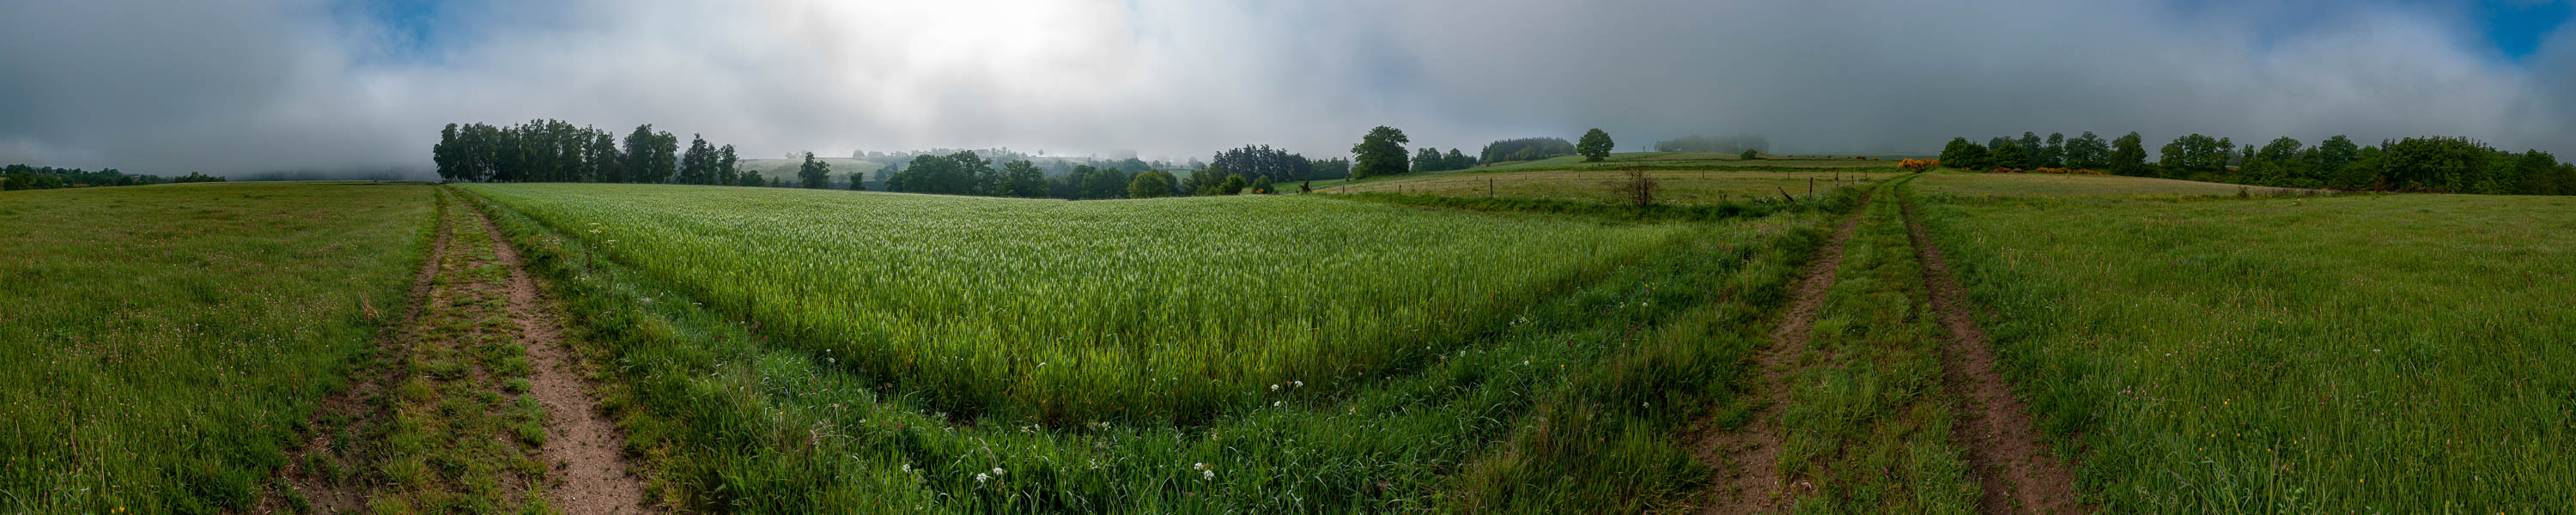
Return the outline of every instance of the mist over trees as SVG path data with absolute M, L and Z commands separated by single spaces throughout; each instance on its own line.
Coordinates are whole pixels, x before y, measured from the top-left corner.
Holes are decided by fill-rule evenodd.
M 1202 170 L 1212 170 L 1222 174 L 1238 174 L 1250 178 L 1267 178 L 1277 181 L 1306 180 L 1313 170 L 1308 158 L 1264 145 L 1249 145 L 1219 152 Z
M 1571 142 L 1562 138 L 1548 137 L 1537 137 L 1500 140 L 1492 142 L 1483 147 L 1478 156 L 1479 162 L 1486 164 L 1520 161 L 1531 161 L 1576 154 L 1575 145 Z
M 1702 152 L 1736 154 L 1749 150 L 1759 153 L 1770 153 L 1770 144 L 1764 136 L 1749 134 L 1725 137 L 1711 137 L 1694 134 L 1688 136 L 1655 142 L 1653 148 L 1659 152 Z
M 2228 138 L 2194 133 L 2181 136 L 2159 147 L 2150 162 L 2142 136 L 2131 131 L 2106 145 L 2091 131 L 2069 140 L 2055 134 L 2044 140 L 2028 132 L 2019 137 L 1995 137 L 1983 146 L 1965 138 L 1955 138 L 1945 145 L 1940 158 L 1944 166 L 1972 170 L 2012 170 L 2041 167 L 2107 171 L 2111 174 L 2277 187 L 2345 190 L 2537 195 L 2576 195 L 2576 166 L 2540 150 L 2513 152 L 2493 148 L 2478 140 L 2459 137 L 2412 137 L 2384 141 L 2374 146 L 2363 146 L 2340 134 L 2311 146 L 2293 137 L 2279 137 L 2259 145 L 2237 144 Z
M 0 191 L 149 185 L 168 183 L 223 182 L 226 178 L 206 175 L 195 172 L 172 179 L 166 179 L 153 175 L 128 175 L 114 168 L 92 171 L 76 168 L 71 169 L 14 164 L 0 170 Z

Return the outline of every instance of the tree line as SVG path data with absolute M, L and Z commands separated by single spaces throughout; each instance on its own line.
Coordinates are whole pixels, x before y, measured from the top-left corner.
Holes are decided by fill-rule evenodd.
M 1453 148 L 1443 155 L 1437 148 L 1426 147 L 1418 150 L 1413 158 L 1411 172 L 1432 172 L 1458 170 L 1469 168 L 1478 164 L 1476 159 L 1465 155 L 1458 149 Z
M 91 171 L 78 168 L 63 168 L 14 164 L 0 170 L 0 191 L 147 185 L 169 183 L 224 182 L 224 178 L 195 172 L 168 180 L 155 175 L 130 175 L 113 168 Z
M 2278 137 L 2258 147 L 2250 142 L 2240 146 L 2228 138 L 2189 133 L 2159 147 L 2152 162 L 2142 139 L 2135 131 L 2106 142 L 2090 131 L 2070 140 L 2061 133 L 2042 138 L 2027 131 L 2019 137 L 1996 137 L 1983 144 L 1956 137 L 1942 149 L 1941 164 L 1971 170 L 2051 168 L 2098 170 L 2114 174 L 2290 188 L 2315 188 L 2351 191 L 2391 191 L 2542 195 L 2576 195 L 2576 164 L 2562 162 L 2548 152 L 2529 150 L 2520 153 L 2500 150 L 2474 139 L 2454 137 L 2415 137 L 2386 140 L 2375 146 L 2363 146 L 2340 134 L 2312 146 L 2292 137 Z
M 1575 144 L 1562 138 L 1550 137 L 1534 137 L 1494 141 L 1483 147 L 1478 157 L 1480 163 L 1488 164 L 1505 162 L 1532 161 L 1567 155 L 1576 154 Z
M 650 124 L 640 125 L 620 140 L 610 132 L 589 126 L 576 127 L 564 121 L 547 119 L 511 126 L 496 126 L 480 123 L 446 125 L 432 151 L 438 174 L 443 180 L 487 182 L 575 182 L 731 185 L 773 185 L 777 182 L 738 170 L 739 158 L 732 145 L 715 146 L 696 135 L 683 154 L 677 137 L 671 133 L 655 131 Z
M 1095 199 L 1276 193 L 1295 182 L 1302 192 L 1305 182 L 1463 169 L 1482 162 L 1458 149 L 1422 148 L 1408 157 L 1405 145 L 1410 142 L 1401 130 L 1381 125 L 1370 130 L 1352 149 L 1352 158 L 1313 159 L 1266 145 L 1249 145 L 1219 152 L 1206 164 L 1193 159 L 1185 176 L 1174 174 L 1168 163 L 1149 163 L 1135 158 L 1071 165 L 1063 158 L 1041 167 L 1024 154 L 973 151 L 903 153 L 912 159 L 892 162 L 877 170 L 876 183 L 893 192 L 1033 198 Z M 641 124 L 621 141 L 605 130 L 548 119 L 512 126 L 448 123 L 432 153 L 441 179 L 454 181 L 659 183 L 787 187 L 790 178 L 765 178 L 758 171 L 743 169 L 732 145 L 714 146 L 697 136 L 683 153 L 675 135 Z M 1593 128 L 1579 145 L 1555 137 L 1495 141 L 1485 147 L 1482 159 L 1540 157 L 1579 153 L 1597 161 L 1608 153 L 1611 144 L 1607 135 Z M 806 188 L 829 188 L 833 182 L 830 164 L 804 152 L 793 182 Z M 849 189 L 866 190 L 870 182 L 860 171 L 846 176 Z M 888 154 L 852 152 L 854 156 L 881 157 Z

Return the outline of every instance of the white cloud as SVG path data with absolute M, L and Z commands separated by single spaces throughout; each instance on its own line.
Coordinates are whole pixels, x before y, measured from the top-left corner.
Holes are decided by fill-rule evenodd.
M 1264 2 L 1133 0 L 882 2 L 498 2 L 444 19 L 438 47 L 411 54 L 377 28 L 324 0 L 205 2 L 100 1 L 0 3 L 0 117 L 0 160 L 161 173 L 421 168 L 440 124 L 555 118 L 621 131 L 640 123 L 743 147 L 747 155 L 984 146 L 1081 152 L 1131 150 L 1180 160 L 1247 143 L 1267 143 L 1314 155 L 1339 155 L 1370 125 L 1404 127 L 1419 145 L 1468 149 L 1503 136 L 1571 135 L 1597 125 L 1631 147 L 1683 133 L 1763 132 L 1783 148 L 1819 151 L 1924 150 L 1956 135 L 2138 130 L 2153 140 L 2195 131 L 2253 142 L 2285 134 L 2311 142 L 2341 132 L 2363 141 L 2419 134 L 2473 135 L 2507 148 L 2535 147 L 2574 154 L 2576 42 L 2563 29 L 2523 66 L 2504 60 L 2473 34 L 2461 14 L 2440 6 L 2053 2 L 1358 1 Z

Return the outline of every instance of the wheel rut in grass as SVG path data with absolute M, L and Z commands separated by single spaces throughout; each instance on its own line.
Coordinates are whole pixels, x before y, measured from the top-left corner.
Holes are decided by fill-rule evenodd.
M 1778 410 L 1790 402 L 1790 382 L 1800 365 L 1799 358 L 1806 353 L 1810 327 L 1836 278 L 1846 244 L 1875 194 L 1866 194 L 1806 268 L 1790 306 L 1773 333 L 1770 345 L 1756 356 L 1761 367 L 1765 402 L 1745 425 L 1732 431 L 1710 427 L 1699 448 L 1699 459 L 1726 474 L 1714 482 L 1719 490 L 1700 512 L 1712 514 L 1758 513 L 1779 511 L 1792 496 L 1785 494 L 1785 478 L 1778 473 L 1776 462 L 1786 436 L 1780 423 Z
M 1967 311 L 1963 291 L 1954 281 L 1942 252 L 1930 242 L 1910 199 L 1898 199 L 1930 296 L 1930 303 L 1950 336 L 1949 351 L 1943 354 L 1945 388 L 1959 394 L 1964 404 L 1954 420 L 1954 431 L 1981 486 L 1980 513 L 2027 513 L 2058 514 L 2087 512 L 2074 495 L 2073 475 L 2067 463 L 2054 457 L 2044 435 L 2037 431 L 2030 414 L 2015 396 L 2008 381 L 1995 370 L 1996 359 L 1989 341 Z
M 297 492 L 308 509 L 298 510 L 288 498 L 280 495 L 265 495 L 255 507 L 254 513 L 280 513 L 303 511 L 326 513 L 356 512 L 364 508 L 368 487 L 341 474 L 308 469 L 307 463 L 319 463 L 329 455 L 346 451 L 353 442 L 339 442 L 324 424 L 326 419 L 347 421 L 383 415 L 370 405 L 394 379 L 388 367 L 374 366 L 352 371 L 349 388 L 326 397 L 304 424 L 312 434 L 298 447 L 288 451 L 286 463 L 277 474 L 278 487 Z M 378 336 L 373 361 L 400 359 L 420 339 L 419 325 L 424 308 L 437 302 L 434 287 L 451 242 L 453 228 L 442 211 L 434 210 L 432 216 L 437 222 L 428 252 L 407 294 L 408 308 L 387 327 L 397 328 Z M 371 318 L 378 315 L 373 305 L 365 309 Z M 447 204 L 437 209 L 456 209 Z
M 493 238 L 500 263 L 508 269 L 509 315 L 521 330 L 521 342 L 527 351 L 531 366 L 530 391 L 547 412 L 544 458 L 549 467 L 551 505 L 562 513 L 576 515 L 645 513 L 643 485 L 622 453 L 623 438 L 616 426 L 602 411 L 596 399 L 590 395 L 581 358 L 566 344 L 560 319 L 548 306 L 546 299 L 515 249 L 485 213 L 478 211 L 476 217 Z

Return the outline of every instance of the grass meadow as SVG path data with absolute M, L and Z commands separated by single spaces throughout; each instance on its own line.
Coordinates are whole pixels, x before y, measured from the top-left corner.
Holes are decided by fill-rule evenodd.
M 1063 202 L 819 191 L 595 185 L 476 185 L 471 190 L 560 231 L 604 245 L 602 256 L 678 282 L 690 299 L 743 318 L 875 381 L 894 383 L 946 411 L 969 416 L 989 412 L 1059 427 L 1100 421 L 1165 425 L 1261 404 L 1267 385 L 1303 381 L 1312 392 L 1339 392 L 1358 380 L 1424 361 L 1519 306 L 1687 233 L 1674 224 L 1606 224 L 1531 216 L 1430 213 L 1399 207 L 1311 198 L 1252 196 L 1143 202 Z
M 1951 360 L 1897 199 L 1914 197 L 2011 381 L 2060 456 L 2073 456 L 2082 504 L 2110 513 L 2547 513 L 2576 503 L 2576 309 L 2576 198 L 2456 195 L 2238 196 L 2235 186 L 2117 177 L 1948 173 L 1901 175 L 1859 169 L 1656 171 L 1674 191 L 1729 191 L 1834 174 L 1868 179 L 1807 198 L 1620 212 L 1564 179 L 1616 172 L 1533 170 L 1372 179 L 1353 186 L 1403 185 L 1399 192 L 1078 202 L 759 188 L 585 184 L 198 184 L 0 193 L 0 342 L 1 513 L 217 513 L 249 510 L 297 446 L 317 434 L 352 443 L 292 464 L 389 512 L 546 512 L 545 415 L 525 395 L 529 365 L 501 291 L 495 244 L 513 244 L 550 293 L 656 503 L 694 513 L 1672 512 L 1693 509 L 1732 486 L 1695 451 L 1702 435 L 1777 414 L 1784 495 L 1797 513 L 1974 513 L 1983 494 L 1958 425 L 1969 393 L 1948 391 Z M 1860 217 L 1793 371 L 1772 378 L 1752 359 L 1770 340 L 1802 271 L 1847 215 Z M 428 299 L 406 299 L 442 216 L 458 227 Z M 400 356 L 372 352 L 413 301 L 427 306 Z M 367 416 L 316 408 L 357 378 Z M 1785 406 L 1761 407 L 1774 380 L 1790 385 Z M 1878 200 L 1852 212 L 1866 187 Z
M 1925 193 L 1969 197 L 2059 196 L 2112 197 L 2237 195 L 2240 191 L 2263 195 L 2274 189 L 2227 184 L 2131 176 L 2029 173 L 2015 174 L 1982 173 L 1944 168 L 1921 176 L 1913 182 L 1915 189 Z
M 1976 301 L 1989 309 L 1979 318 L 2035 415 L 2081 459 L 2079 484 L 2109 513 L 2544 513 L 2576 505 L 2576 375 L 2566 373 L 2576 361 L 2576 296 L 2576 200 L 2551 197 L 2385 195 L 2200 200 L 2003 198 L 1928 204 L 1929 222 Z
M 425 185 L 213 183 L 0 192 L 0 271 L 0 364 L 0 436 L 0 511 L 44 513 L 210 513 L 247 507 L 260 484 L 286 460 L 283 451 L 322 396 L 340 388 L 353 362 L 371 347 L 379 322 L 406 310 L 406 293 L 434 227 L 432 190 Z
M 1742 160 L 1739 154 L 1690 152 L 1631 152 L 1610 154 L 1601 161 L 1584 161 L 1580 155 L 1559 156 L 1540 160 L 1497 163 L 1462 170 L 1468 172 L 1499 171 L 1523 171 L 1642 168 L 1658 170 L 1744 169 L 1831 168 L 1896 168 L 1891 160 L 1854 159 L 1850 156 L 1830 157 L 1792 157 L 1765 155 L 1759 159 Z
M 1820 214 L 1790 213 L 1752 220 L 1694 224 L 1605 223 L 1498 214 L 1407 212 L 1402 220 L 1376 218 L 1407 208 L 1320 198 L 1244 198 L 1078 203 L 765 190 L 729 197 L 726 188 L 478 185 L 471 188 L 566 298 L 584 339 L 597 343 L 623 385 L 609 396 L 634 446 L 657 470 L 654 495 L 671 503 L 749 513 L 856 512 L 1639 511 L 1686 506 L 1708 477 L 1681 440 L 1696 408 L 1734 395 L 1746 351 L 1756 345 L 1797 266 L 1821 239 Z M 649 232 L 617 233 L 634 205 L 660 205 L 665 226 L 727 223 L 791 243 L 799 232 L 835 234 L 837 224 L 921 224 L 891 234 L 934 234 L 968 213 L 1007 233 L 914 242 L 1002 267 L 1022 259 L 1111 278 L 1126 265 L 1054 261 L 1014 246 L 1113 244 L 1082 259 L 1121 258 L 1173 269 L 1129 295 L 1081 294 L 1056 310 L 1128 303 L 1193 313 L 1240 356 L 1290 356 L 1331 365 L 1260 381 L 1220 360 L 1215 377 L 1147 373 L 1149 361 L 1091 362 L 1075 371 L 1093 376 L 1068 395 L 1111 396 L 1203 381 L 1231 388 L 1225 402 L 1196 407 L 1152 406 L 1175 416 L 1118 418 L 1106 407 L 1064 424 L 1029 410 L 952 411 L 939 388 L 987 388 L 991 378 L 891 377 L 858 362 L 900 360 L 904 349 L 852 353 L 835 333 L 792 329 L 799 319 L 700 294 L 719 291 L 645 250 L 677 251 Z M 1258 292 L 1306 290 L 1297 277 L 1321 277 L 1366 288 L 1291 297 L 1394 314 L 1383 323 L 1404 324 L 1403 300 L 1491 289 L 1509 305 L 1443 300 L 1494 312 L 1445 315 L 1456 327 L 1424 325 L 1421 335 L 1356 332 L 1370 348 L 1342 349 L 1349 356 L 1392 356 L 1355 374 L 1330 373 L 1351 357 L 1293 352 L 1305 340 L 1239 336 L 1228 324 L 1323 328 L 1332 311 L 1262 309 Z M 739 245 L 728 256 L 763 275 L 733 275 L 741 283 L 878 285 Z M 990 342 L 1005 323 L 1047 323 L 1034 315 L 924 312 L 915 316 Z M 1376 255 L 1445 256 L 1442 260 L 1478 264 L 1484 274 L 1385 263 Z M 1293 277 L 1267 263 L 1323 245 L 1352 259 L 1305 262 Z M 1202 293 L 1186 282 L 1273 281 L 1261 291 L 1239 286 L 1198 304 L 1170 304 Z M 1511 232 L 1496 239 L 1557 254 L 1443 245 Z M 1153 241 L 1187 246 L 1187 258 L 1133 254 Z M 1022 342 L 1016 362 L 1075 358 L 1034 357 L 1063 342 Z M 1065 220 L 1084 220 L 1101 229 L 1071 234 L 1037 230 Z M 1003 276 L 984 276 L 980 289 L 1029 288 Z M 1585 250 L 1596 237 L 1622 239 L 1620 251 Z M 776 216 L 743 222 L 725 219 L 750 207 Z M 837 252 L 868 257 L 867 245 L 844 239 Z M 1056 281 L 1066 296 L 1097 276 Z M 927 354 L 942 339 L 900 341 Z M 1151 230 L 1121 226 L 1123 220 L 1157 221 Z M 1509 262 L 1524 272 L 1495 274 L 1492 264 Z M 1149 347 L 1183 354 L 1184 342 Z M 844 306 L 779 301 L 774 306 Z M 922 294 L 986 295 L 932 289 Z
M 1618 190 L 1626 175 L 1619 170 L 1573 170 L 1427 174 L 1345 184 L 1317 190 L 1328 193 L 1387 193 L 1472 198 L 1486 197 L 1614 204 L 1623 202 Z M 1894 170 L 1859 170 L 1765 171 L 1711 170 L 1650 171 L 1648 175 L 1659 182 L 1658 203 L 1680 206 L 1704 206 L 1780 199 L 1783 193 L 1800 198 L 1819 196 L 1839 186 L 1856 186 L 1899 176 Z

